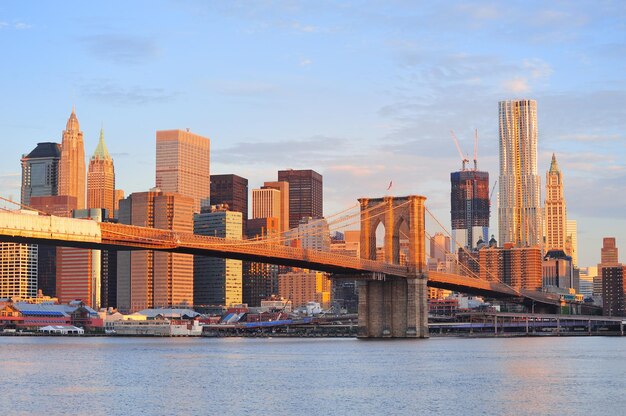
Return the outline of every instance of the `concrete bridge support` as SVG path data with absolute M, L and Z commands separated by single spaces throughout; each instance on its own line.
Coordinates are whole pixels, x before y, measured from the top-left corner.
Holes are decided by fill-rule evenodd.
M 359 281 L 359 306 L 358 310 L 359 320 L 359 326 L 358 337 L 363 338 L 428 338 L 428 306 L 427 302 L 428 292 L 426 276 L 406 279 L 389 277 L 381 281 Z
M 361 258 L 376 259 L 376 227 L 382 223 L 385 228 L 385 250 L 384 257 L 386 262 L 398 264 L 400 260 L 400 239 L 408 239 L 408 252 L 405 260 L 411 276 L 404 278 L 386 275 L 383 279 L 363 281 L 359 283 L 359 338 L 428 338 L 428 296 L 425 248 L 425 216 L 424 205 L 425 197 L 414 195 L 405 197 L 388 197 L 373 199 L 359 199 L 361 206 Z

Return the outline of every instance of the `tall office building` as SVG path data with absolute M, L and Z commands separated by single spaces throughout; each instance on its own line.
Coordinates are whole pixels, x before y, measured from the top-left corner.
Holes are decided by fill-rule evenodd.
M 282 181 L 271 181 L 267 182 L 264 182 L 262 189 L 277 189 L 280 193 L 280 232 L 286 232 L 289 228 L 289 183 Z
M 79 299 L 97 311 L 101 305 L 101 251 L 88 249 L 67 247 L 57 247 L 56 260 L 56 296 L 62 304 Z M 73 218 L 89 218 L 98 221 L 102 221 L 107 213 L 101 209 L 73 210 Z
M 252 189 L 252 218 L 256 219 L 261 218 L 271 218 L 269 217 L 277 218 L 281 223 L 281 191 L 271 188 Z
M 22 172 L 21 201 L 23 206 L 31 206 L 38 210 L 36 200 L 41 197 L 56 196 L 58 192 L 58 173 L 61 154 L 61 145 L 57 143 L 46 142 L 40 143 L 27 155 L 21 158 Z M 55 296 L 56 290 L 56 247 L 47 245 L 28 245 L 32 248 L 22 248 L 14 247 L 2 254 L 6 265 L 11 253 L 18 255 L 16 261 L 15 270 L 28 270 L 35 273 L 35 283 L 34 290 L 41 289 L 44 295 Z M 36 269 L 21 267 L 24 263 L 23 256 L 24 251 L 30 253 L 30 260 L 34 256 L 37 263 Z M 11 247 L 10 243 L 3 243 L 3 249 Z M 15 246 L 22 246 L 20 243 Z
M 601 265 L 614 265 L 618 264 L 618 249 L 616 245 L 616 239 L 613 237 L 603 237 L 603 246 L 601 249 Z
M 574 267 L 578 268 L 578 256 L 577 233 L 577 220 L 566 220 L 566 238 L 565 251 L 568 255 L 572 257 L 572 262 Z
M 21 160 L 22 168 L 21 204 L 25 206 L 30 206 L 30 198 L 33 196 L 50 196 L 58 194 L 58 175 L 59 163 L 61 155 L 61 145 L 57 143 L 45 142 L 39 144 L 27 155 L 23 156 Z
M 619 264 L 612 265 L 603 267 L 601 272 L 602 280 L 602 297 L 603 315 L 608 316 L 626 316 L 626 281 L 624 278 L 624 273 L 626 266 Z
M 194 256 L 194 305 L 201 307 L 222 305 L 227 306 L 242 303 L 242 260 L 214 258 L 205 256 Z M 213 236 L 231 239 L 242 239 L 242 213 L 219 208 L 212 209 L 206 206 L 201 213 L 194 215 L 194 234 Z
M 38 274 L 37 278 L 38 284 L 38 289 L 42 291 L 44 295 L 56 297 L 57 289 L 57 253 L 60 247 L 46 245 L 40 244 L 38 250 Z M 61 217 L 72 217 L 72 211 L 76 209 L 76 198 L 72 196 L 62 195 L 57 195 L 53 196 L 32 196 L 30 206 L 35 209 L 48 214 Z
M 544 212 L 546 229 L 545 250 L 564 250 L 566 246 L 567 236 L 567 226 L 566 205 L 564 197 L 563 179 L 554 154 L 553 154 L 549 171 L 546 174 L 546 191 L 545 208 Z
M 108 217 L 113 219 L 115 211 L 115 176 L 113 159 L 110 156 L 104 141 L 104 133 L 102 128 L 101 130 L 98 144 L 90 160 L 88 168 L 87 189 L 87 208 L 97 208 L 106 209 Z
M 473 169 L 469 169 L 451 173 L 451 209 L 452 231 L 452 246 L 453 252 L 457 252 L 459 248 L 474 248 L 479 240 L 486 242 L 488 238 L 489 219 L 490 215 L 489 186 L 489 173 Z
M 323 180 L 322 175 L 312 170 L 296 170 L 291 169 L 278 171 L 278 181 L 289 183 L 289 229 L 297 227 L 302 219 L 310 217 L 315 219 L 323 217 Z
M 166 193 L 175 193 L 194 199 L 193 212 L 199 212 L 202 205 L 208 204 L 210 193 L 210 139 L 187 131 L 179 130 L 156 131 L 156 187 Z
M 212 206 L 228 205 L 228 211 L 239 212 L 242 214 L 242 236 L 246 234 L 248 214 L 248 179 L 232 174 L 221 174 L 217 175 L 211 175 L 211 191 L 210 198 Z
M 537 174 L 537 120 L 536 101 L 523 99 L 503 101 L 499 102 L 500 171 L 499 184 L 499 240 L 501 244 L 510 243 L 519 246 L 541 245 L 543 227 L 542 227 L 540 199 L 541 192 L 540 185 L 540 178 Z
M 119 251 L 117 261 L 117 305 L 119 310 L 132 312 L 147 308 L 158 307 L 187 307 L 193 304 L 193 256 L 186 254 L 146 251 Z M 193 211 L 195 203 L 193 198 L 177 194 L 163 192 L 157 189 L 146 192 L 133 193 L 120 202 L 119 223 L 190 233 L 193 232 Z
M 86 188 L 85 184 L 86 176 L 85 158 L 83 137 L 83 133 L 80 129 L 79 123 L 73 108 L 72 112 L 68 120 L 62 136 L 61 151 L 59 166 L 58 195 L 66 195 L 76 197 L 77 209 L 84 209 L 86 206 L 85 198 Z

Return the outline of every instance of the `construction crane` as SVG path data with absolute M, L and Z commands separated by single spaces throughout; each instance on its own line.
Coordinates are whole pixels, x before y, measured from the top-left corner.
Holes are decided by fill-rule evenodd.
M 475 129 L 475 133 L 474 150 L 474 160 L 473 158 L 474 166 L 474 170 L 476 171 L 478 170 L 477 163 L 477 158 L 478 140 L 478 134 L 477 129 Z
M 489 200 L 489 204 L 491 207 L 491 203 L 494 191 L 498 181 L 496 179 L 494 183 L 494 184 L 490 193 Z
M 467 170 L 466 165 L 466 163 L 470 163 L 466 156 L 464 156 L 462 152 L 459 144 L 458 139 L 453 130 L 451 128 L 450 132 L 460 156 L 462 161 L 462 171 L 463 171 Z M 476 165 L 476 160 L 475 163 Z

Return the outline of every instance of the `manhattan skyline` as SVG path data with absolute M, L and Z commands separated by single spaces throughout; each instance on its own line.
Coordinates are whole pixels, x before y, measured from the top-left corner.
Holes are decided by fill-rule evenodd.
M 6 65 L 0 70 L 6 85 L 1 116 L 4 151 L 0 156 L 0 195 L 19 200 L 20 158 L 42 141 L 61 142 L 61 133 L 73 104 L 76 108 L 87 155 L 93 154 L 102 125 L 116 168 L 116 185 L 127 193 L 146 191 L 154 185 L 155 131 L 186 128 L 212 140 L 211 174 L 236 174 L 249 179 L 251 190 L 276 179 L 278 169 L 312 169 L 324 175 L 324 212 L 332 213 L 354 204 L 359 196 L 382 197 L 393 180 L 392 195 L 417 193 L 427 196 L 427 206 L 449 227 L 449 173 L 458 169 L 460 161 L 447 132 L 452 128 L 458 133 L 464 152 L 471 152 L 474 127 L 479 129 L 479 164 L 494 180 L 498 174 L 498 101 L 519 98 L 536 99 L 539 131 L 537 171 L 543 176 L 554 152 L 564 175 L 568 217 L 578 221 L 580 266 L 598 264 L 603 236 L 616 236 L 619 242 L 626 231 L 625 112 L 626 84 L 623 80 L 626 8 L 618 2 L 578 2 L 572 5 L 519 2 L 502 5 L 487 3 L 452 3 L 445 9 L 425 3 L 306 4 L 295 2 L 210 4 L 191 2 L 113 3 L 113 9 L 94 12 L 77 2 L 60 8 L 52 3 L 34 5 L 8 1 L 0 9 L 0 40 Z M 497 235 L 497 215 L 492 215 L 489 233 Z M 542 206 L 546 181 L 542 176 Z M 117 9 L 124 6 L 125 12 L 121 19 Z

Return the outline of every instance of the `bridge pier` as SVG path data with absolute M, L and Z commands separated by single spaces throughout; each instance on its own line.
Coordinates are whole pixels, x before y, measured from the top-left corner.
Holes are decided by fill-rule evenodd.
M 425 276 L 420 277 L 404 279 L 405 278 L 388 277 L 384 280 L 361 281 L 358 288 L 359 302 L 358 307 L 359 323 L 358 338 L 428 338 L 428 310 L 427 299 L 428 289 L 426 285 L 427 280 Z

